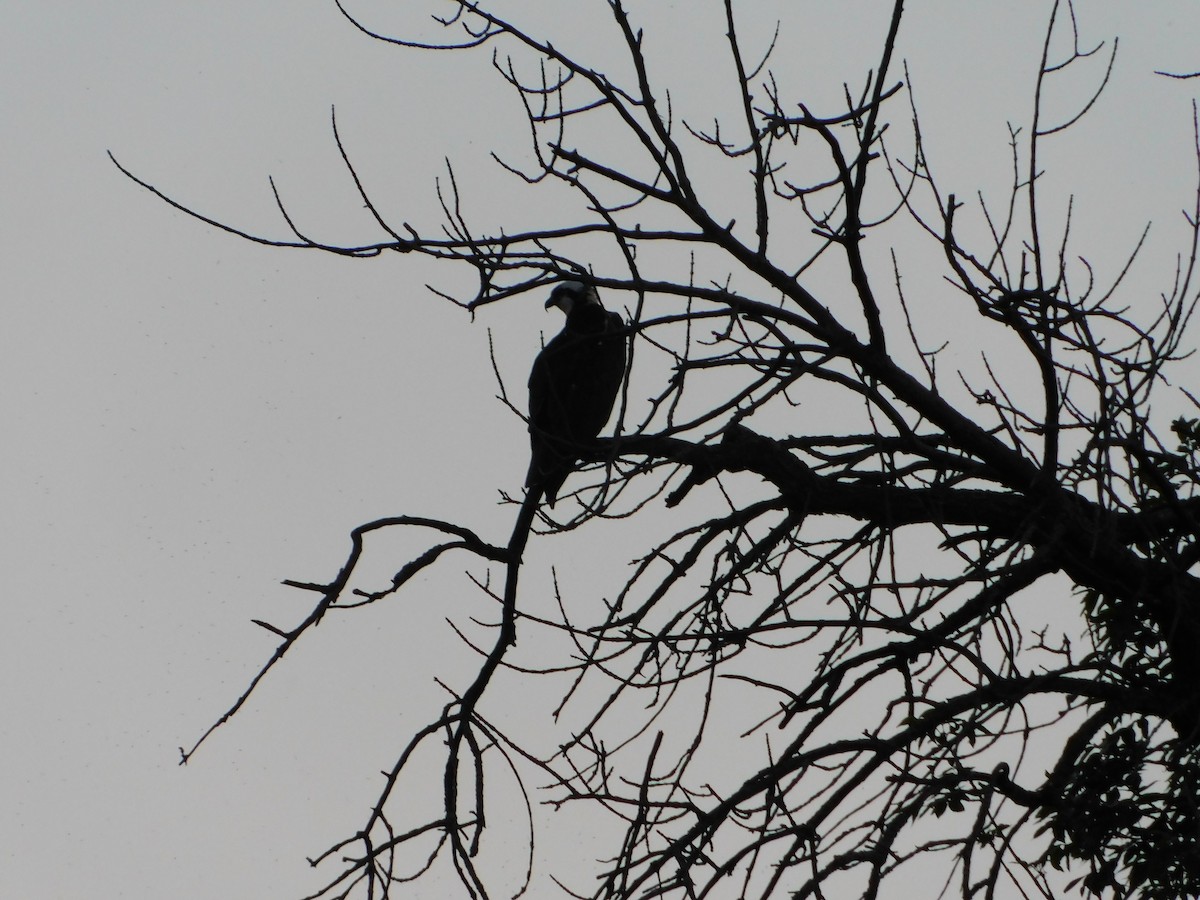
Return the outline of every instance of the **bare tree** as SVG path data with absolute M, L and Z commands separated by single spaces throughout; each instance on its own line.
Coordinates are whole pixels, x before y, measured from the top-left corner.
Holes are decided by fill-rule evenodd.
M 494 601 L 499 621 L 460 629 L 481 658 L 477 674 L 393 759 L 367 821 L 315 861 L 333 870 L 319 897 L 388 896 L 435 866 L 452 864 L 471 896 L 519 895 L 530 876 L 499 892 L 482 850 L 496 835 L 497 804 L 523 795 L 532 837 L 519 842 L 540 870 L 536 807 L 590 806 L 612 844 L 594 873 L 554 872 L 565 895 L 598 897 L 914 896 L 910 877 L 935 878 L 920 896 L 1056 896 L 1066 886 L 1121 896 L 1178 897 L 1200 890 L 1200 580 L 1200 501 L 1195 497 L 1200 423 L 1180 416 L 1172 439 L 1151 430 L 1150 404 L 1176 359 L 1195 300 L 1200 193 L 1186 217 L 1190 240 L 1153 301 L 1127 277 L 1141 241 L 1105 282 L 1071 240 L 1072 200 L 1047 200 L 1042 149 L 1094 108 L 1113 70 L 1117 41 L 1087 42 L 1069 2 L 1053 2 L 1036 67 L 1031 120 L 1011 130 L 1012 180 L 1007 196 L 961 200 L 944 188 L 926 158 L 915 91 L 896 55 L 904 4 L 896 0 L 880 24 L 877 62 L 833 109 L 812 108 L 778 73 L 772 49 L 740 38 L 739 8 L 725 0 L 723 59 L 737 105 L 701 124 L 677 113 L 634 14 L 617 0 L 606 5 L 624 56 L 602 69 L 543 29 L 502 18 L 484 3 L 453 0 L 441 43 L 380 34 L 339 6 L 362 32 L 402 47 L 485 53 L 523 104 L 530 159 L 496 161 L 533 191 L 564 184 L 583 200 L 578 220 L 519 231 L 472 227 L 452 179 L 444 184 L 441 232 L 392 224 L 338 136 L 344 162 L 383 235 L 379 243 L 339 247 L 314 240 L 281 209 L 295 237 L 280 242 L 200 219 L 257 241 L 369 257 L 395 250 L 468 266 L 479 276 L 474 297 L 450 299 L 473 311 L 579 279 L 626 307 L 632 352 L 614 435 L 579 449 L 583 460 L 553 511 L 513 496 L 515 529 L 505 545 L 452 522 L 400 515 L 359 526 L 344 568 L 327 584 L 291 583 L 320 598 L 300 625 L 278 629 L 279 649 L 216 727 L 237 711 L 266 672 L 328 612 L 389 600 L 450 550 L 465 550 L 485 565 L 475 584 Z M 517 588 L 525 547 L 553 533 L 610 527 L 649 536 L 619 584 L 595 586 L 591 618 Z M 437 539 L 380 590 L 350 589 L 366 534 L 389 528 L 424 529 Z M 516 686 L 537 680 L 559 690 L 562 730 L 549 748 L 506 726 Z M 441 758 L 441 810 L 422 818 L 399 787 L 416 758 L 434 747 Z M 974 326 L 955 340 L 983 355 L 982 380 L 925 343 L 934 320 L 968 310 Z M 1074 110 L 1052 121 L 1043 109 L 1058 80 L 1085 67 L 1091 85 Z M 910 297 L 905 252 L 942 270 Z M 500 783 L 522 786 L 500 802 Z

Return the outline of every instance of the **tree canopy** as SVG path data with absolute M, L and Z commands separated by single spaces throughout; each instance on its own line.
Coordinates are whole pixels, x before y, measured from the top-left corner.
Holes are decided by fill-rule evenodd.
M 559 40 L 553 18 L 503 14 L 500 4 L 454 0 L 428 36 L 386 33 L 339 3 L 349 23 L 400 49 L 486 55 L 519 104 L 506 128 L 527 138 L 525 154 L 495 157 L 498 175 L 541 201 L 473 221 L 453 170 L 439 181 L 444 221 L 414 225 L 381 206 L 333 123 L 344 162 L 381 239 L 347 246 L 317 240 L 279 204 L 293 236 L 264 238 L 198 213 L 126 170 L 138 183 L 210 224 L 261 242 L 372 258 L 389 252 L 422 255 L 475 274 L 472 295 L 445 295 L 472 313 L 545 295 L 560 280 L 584 280 L 626 316 L 632 351 L 615 419 L 567 481 L 554 510 L 506 494 L 516 526 L 506 543 L 441 518 L 402 514 L 360 525 L 344 568 L 325 584 L 291 582 L 318 600 L 298 626 L 263 625 L 281 638 L 276 654 L 214 729 L 239 709 L 263 676 L 327 614 L 413 594 L 417 575 L 467 552 L 471 578 L 495 617 L 454 626 L 480 657 L 476 673 L 386 766 L 382 788 L 362 826 L 315 861 L 331 873 L 318 897 L 393 896 L 434 869 L 452 867 L 471 896 L 517 896 L 536 878 L 551 878 L 568 897 L 910 897 L 915 876 L 930 895 L 1057 897 L 1066 888 L 1125 897 L 1178 897 L 1200 890 L 1200 579 L 1197 402 L 1170 379 L 1196 302 L 1200 195 L 1192 184 L 1174 271 L 1134 271 L 1146 231 L 1117 258 L 1076 246 L 1076 217 L 1104 217 L 1104 197 L 1072 197 L 1070 170 L 1046 168 L 1047 149 L 1103 102 L 1119 54 L 1115 38 L 1093 39 L 1069 2 L 1047 3 L 1045 31 L 1031 41 L 1028 119 L 1007 127 L 1010 185 L 999 195 L 941 174 L 922 124 L 921 90 L 899 53 L 906 19 L 900 0 L 860 27 L 874 61 L 851 81 L 817 84 L 795 57 L 811 34 L 731 1 L 703 5 L 721 39 L 705 49 L 709 78 L 672 85 L 672 36 L 643 31 L 638 4 L 607 0 L 602 34 Z M 352 582 L 368 534 L 397 527 L 434 535 L 428 550 L 399 564 L 392 583 L 368 590 Z M 599 862 L 544 852 L 556 810 L 587 808 Z M 413 802 L 410 772 L 434 754 L 441 776 L 435 811 Z M 580 578 L 554 547 L 583 547 L 604 577 Z M 523 720 L 525 698 L 548 689 L 556 700 L 536 730 Z M 1170 434 L 1152 420 L 1152 398 L 1176 412 Z M 556 561 L 552 572 L 526 572 L 538 544 Z M 502 383 L 502 397 L 523 416 L 519 389 Z

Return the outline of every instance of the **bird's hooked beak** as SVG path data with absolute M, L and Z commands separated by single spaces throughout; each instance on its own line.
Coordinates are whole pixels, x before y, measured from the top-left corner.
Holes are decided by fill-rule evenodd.
M 546 303 L 546 310 L 555 307 L 560 309 L 565 315 L 569 316 L 577 301 L 576 293 L 564 286 L 559 286 L 552 292 L 550 297 Z
M 599 303 L 594 291 L 581 282 L 569 281 L 562 283 L 555 287 L 546 303 L 544 308 L 558 307 L 568 317 L 577 305 L 593 302 Z

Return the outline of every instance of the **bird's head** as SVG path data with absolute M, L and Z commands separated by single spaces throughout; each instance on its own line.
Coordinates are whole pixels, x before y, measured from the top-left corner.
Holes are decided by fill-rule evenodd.
M 595 288 L 578 281 L 567 281 L 561 283 L 554 288 L 546 304 L 546 308 L 557 307 L 562 310 L 565 315 L 570 316 L 572 310 L 579 306 L 590 305 L 601 305 Z

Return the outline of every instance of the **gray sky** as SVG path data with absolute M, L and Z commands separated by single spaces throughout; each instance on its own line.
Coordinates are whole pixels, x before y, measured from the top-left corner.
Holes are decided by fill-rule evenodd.
M 7 8 L 0 43 L 5 133 L 0 191 L 4 328 L 0 335 L 1 409 L 8 436 L 0 447 L 0 516 L 6 621 L 0 636 L 0 810 L 0 897 L 297 897 L 314 887 L 304 859 L 360 825 L 396 744 L 443 702 L 430 678 L 465 676 L 442 622 L 470 592 L 451 559 L 414 600 L 331 621 L 275 671 L 249 706 L 182 770 L 175 747 L 190 743 L 227 707 L 275 645 L 251 617 L 287 626 L 303 617 L 311 597 L 279 585 L 280 578 L 321 581 L 337 572 L 353 525 L 402 512 L 457 520 L 500 542 L 512 523 L 496 492 L 519 488 L 527 453 L 523 425 L 498 402 L 486 344 L 491 328 L 517 398 L 540 329 L 557 329 L 535 302 L 482 316 L 475 324 L 421 286 L 467 289 L 462 272 L 433 270 L 399 254 L 366 261 L 252 245 L 187 219 L 123 179 L 106 157 L 106 149 L 145 179 L 213 217 L 264 235 L 287 238 L 266 181 L 273 175 L 291 210 L 315 236 L 336 242 L 376 238 L 337 156 L 328 121 L 334 103 L 343 136 L 395 218 L 436 227 L 433 181 L 447 155 L 458 165 L 470 204 L 489 222 L 529 213 L 505 207 L 511 186 L 490 195 L 489 147 L 518 148 L 523 134 L 498 127 L 505 95 L 481 81 L 487 65 L 392 49 L 355 32 L 326 0 L 221 0 L 200 4 L 82 0 L 70 5 L 16 1 Z M 1200 82 L 1167 82 L 1152 69 L 1200 70 L 1200 13 L 1190 1 L 1137 5 L 1114 1 L 1077 4 L 1088 38 L 1122 37 L 1113 85 L 1070 143 L 1046 157 L 1082 200 L 1080 249 L 1111 264 L 1154 219 L 1145 283 L 1148 299 L 1169 287 L 1169 266 L 1183 239 L 1177 210 L 1191 203 L 1195 179 L 1190 102 Z M 992 186 L 1005 178 L 1005 121 L 1023 118 L 1047 3 L 983 4 L 913 1 L 901 48 L 910 61 L 935 163 L 970 189 L 975 166 Z M 803 5 L 815 71 L 834 64 L 856 30 L 852 13 L 824 22 L 817 3 Z M 679 2 L 657 8 L 678 67 L 697 61 Z M 369 570 L 384 578 L 415 544 L 383 540 Z M 863 15 L 887 4 L 863 1 L 845 7 Z M 564 24 L 566 40 L 587 37 L 579 22 Z

